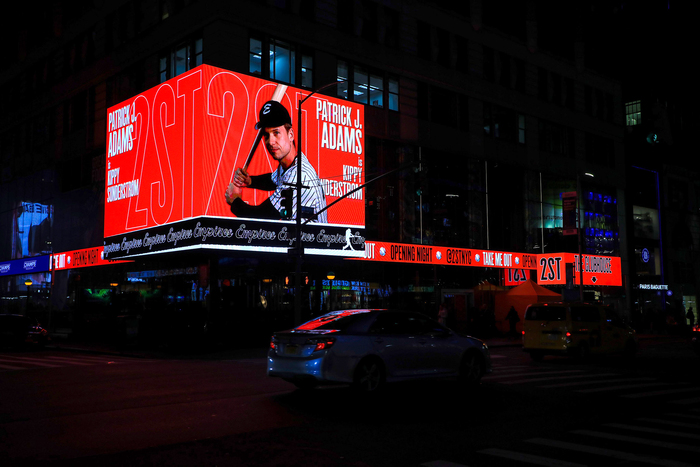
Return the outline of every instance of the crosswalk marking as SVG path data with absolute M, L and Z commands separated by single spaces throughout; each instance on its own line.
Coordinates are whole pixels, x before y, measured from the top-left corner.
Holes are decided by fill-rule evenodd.
M 652 383 L 631 385 L 623 385 L 608 387 L 598 388 L 592 389 L 578 390 L 575 392 L 582 393 L 593 393 L 615 391 L 629 389 L 634 389 L 648 387 L 668 386 L 671 384 L 661 382 Z
M 700 428 L 700 425 L 696 423 L 688 423 L 666 420 L 650 418 L 638 418 L 635 420 L 640 421 L 652 423 L 655 423 L 683 428 L 696 429 Z
M 17 367 L 9 365 L 0 364 L 0 369 L 13 370 L 19 370 L 26 369 L 23 367 Z
M 656 378 L 646 377 L 640 378 L 620 378 L 610 379 L 594 380 L 592 379 L 588 381 L 579 382 L 575 382 L 538 386 L 541 388 L 560 388 L 585 385 L 602 384 L 616 383 L 633 382 L 656 381 Z M 609 376 L 613 374 L 598 374 L 596 375 L 590 375 L 595 377 L 604 376 Z
M 700 392 L 700 388 L 694 387 L 688 387 L 684 388 L 669 389 L 662 391 L 656 391 L 641 393 L 630 394 L 621 396 L 627 398 L 636 398 L 649 397 L 663 395 L 675 394 L 689 392 Z M 677 383 L 680 384 L 687 384 L 685 383 Z
M 694 398 L 686 399 L 671 401 L 670 403 L 674 404 L 683 405 L 688 405 L 700 403 L 700 397 L 696 397 Z
M 666 415 L 677 417 L 689 419 L 698 420 L 700 421 L 700 416 L 690 414 L 682 413 L 669 413 Z
M 528 378 L 504 382 L 504 384 L 517 384 L 564 380 L 569 380 L 583 378 L 614 376 L 614 374 L 607 373 L 609 374 L 597 374 L 593 375 L 589 374 L 582 374 L 563 376 L 557 376 L 538 378 Z M 594 383 L 598 381 L 576 381 L 578 382 L 562 383 L 561 386 L 588 384 Z M 556 387 L 560 386 L 556 384 L 550 387 Z M 548 386 L 538 386 L 543 388 Z
M 592 446 L 583 445 L 574 443 L 538 438 L 526 440 L 531 443 L 552 447 L 591 454 L 608 457 L 624 461 L 643 463 L 649 463 L 666 467 L 691 467 L 698 464 L 690 464 L 667 459 L 664 459 L 646 455 L 642 456 L 631 453 Z
M 700 453 L 700 447 L 671 442 L 667 442 L 648 438 L 642 438 L 625 435 L 620 435 L 611 433 L 588 430 L 576 430 L 571 433 L 612 440 L 664 448 L 672 450 Z
M 479 453 L 486 454 L 523 462 L 552 467 L 586 467 L 582 464 L 574 463 L 566 461 L 528 454 L 500 449 L 493 448 L 479 451 Z
M 49 364 L 44 361 L 40 359 L 26 357 L 12 356 L 14 357 L 4 358 L 0 359 L 1 362 L 12 363 L 27 363 L 35 366 L 48 367 L 59 367 L 60 365 Z
M 86 362 L 86 361 L 73 358 L 60 357 L 52 356 L 47 356 L 46 358 L 50 359 L 52 361 L 56 361 L 72 363 L 70 364 L 75 365 L 80 365 L 84 366 L 93 365 L 95 364 L 91 362 Z
M 509 378 L 523 376 L 530 376 L 553 375 L 557 375 L 573 373 L 581 373 L 585 370 L 568 370 L 566 371 L 561 371 L 553 372 L 555 371 L 533 372 L 527 372 L 517 373 L 489 375 L 488 374 L 488 379 L 494 379 Z M 484 378 L 487 378 L 485 375 Z
M 700 440 L 700 435 L 683 432 L 666 430 L 644 427 L 614 423 L 610 423 L 603 426 L 647 433 L 663 435 L 674 436 L 681 438 L 685 438 L 697 440 Z
M 432 461 L 425 463 L 421 464 L 420 463 L 421 467 L 467 467 L 465 465 L 442 460 L 434 460 L 436 461 Z
M 143 363 L 154 362 L 158 360 L 141 359 L 115 358 L 109 355 L 99 356 L 91 356 L 87 355 L 75 356 L 66 356 L 42 355 L 39 357 L 31 357 L 16 355 L 4 355 L 0 354 L 0 371 L 30 370 L 44 368 L 63 368 L 73 366 L 92 366 L 104 364 L 121 364 L 129 362 L 136 362 Z

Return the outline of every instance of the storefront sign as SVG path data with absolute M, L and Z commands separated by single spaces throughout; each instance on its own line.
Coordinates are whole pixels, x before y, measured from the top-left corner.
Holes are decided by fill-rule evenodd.
M 224 195 L 236 169 L 244 166 L 259 134 L 256 125 L 261 107 L 274 96 L 291 115 L 296 143 L 299 133 L 298 104 L 310 91 L 290 87 L 206 65 L 202 65 L 109 109 L 107 115 L 107 149 L 104 230 L 108 258 L 117 250 L 150 252 L 187 245 L 217 244 L 226 247 L 283 246 L 287 239 L 274 242 L 267 237 L 280 235 L 291 228 L 292 220 L 270 227 L 269 223 L 247 218 L 244 222 L 233 215 Z M 364 144 L 364 109 L 362 105 L 318 94 L 311 97 L 303 105 L 303 151 L 311 167 L 306 167 L 323 191 L 326 206 L 361 185 L 365 181 Z M 344 245 L 346 228 L 361 236 L 365 223 L 364 189 L 360 189 L 326 211 L 327 219 L 316 223 L 336 232 L 340 225 L 344 228 L 341 235 Z M 251 175 L 280 173 L 279 189 L 284 178 L 278 162 L 268 154 L 263 141 L 252 154 L 247 172 Z M 242 199 L 251 205 L 260 205 L 275 192 L 243 188 Z M 171 228 L 163 227 L 196 218 L 201 221 Z M 321 235 L 321 229 L 316 229 L 314 236 Z
M 656 291 L 661 290 L 668 290 L 668 285 L 662 284 L 639 284 L 637 288 L 640 290 L 652 290 Z
M 564 192 L 562 195 L 562 212 L 563 224 L 562 235 L 577 235 L 577 224 L 576 220 L 577 214 L 577 192 Z
M 41 255 L 43 256 L 28 257 L 4 262 L 0 262 L 0 276 L 4 276 L 29 274 L 48 271 L 50 263 L 50 255 Z
M 101 266 L 115 263 L 115 261 L 108 261 L 104 256 L 104 246 L 90 248 L 52 254 L 51 268 L 56 271 L 61 270 L 93 266 Z

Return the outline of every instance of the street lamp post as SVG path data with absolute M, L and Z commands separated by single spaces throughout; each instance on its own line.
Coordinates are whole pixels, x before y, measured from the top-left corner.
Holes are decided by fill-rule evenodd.
M 579 298 L 582 303 L 584 300 L 583 277 L 583 272 L 584 264 L 582 250 L 582 243 L 583 239 L 582 235 L 583 223 L 581 210 L 582 200 L 582 190 L 580 176 L 577 172 L 577 195 L 576 199 L 577 205 L 577 215 L 578 227 L 577 231 L 578 237 L 578 249 L 579 283 Z M 593 173 L 585 173 L 584 175 L 590 177 L 594 177 Z
M 302 218 L 301 213 L 302 209 L 301 200 L 301 189 L 305 188 L 302 184 L 302 156 L 303 148 L 302 141 L 303 129 L 302 106 L 308 99 L 316 93 L 329 87 L 337 85 L 337 81 L 319 87 L 298 101 L 298 131 L 297 178 L 295 186 L 296 192 L 296 216 L 295 220 L 296 226 L 296 237 L 295 248 L 293 249 L 296 260 L 294 305 L 295 313 L 295 323 L 301 323 L 301 285 L 302 267 L 304 255 L 303 246 L 301 236 Z
M 31 286 L 33 285 L 33 281 L 29 278 L 24 282 L 27 287 L 26 312 L 24 314 L 28 313 L 29 309 L 30 294 L 31 290 Z
M 335 273 L 333 272 L 328 272 L 327 277 L 329 281 L 329 295 L 328 300 L 329 304 L 328 311 L 332 311 L 333 303 L 333 282 L 332 282 L 335 278 Z

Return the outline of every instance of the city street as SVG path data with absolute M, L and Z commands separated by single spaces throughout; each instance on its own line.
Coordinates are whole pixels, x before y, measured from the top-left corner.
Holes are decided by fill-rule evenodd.
M 0 352 L 0 464 L 7 466 L 39 465 L 104 466 L 138 465 L 353 466 L 395 466 L 616 465 L 641 463 L 671 466 L 696 465 L 687 459 L 700 451 L 696 444 L 700 438 L 700 358 L 693 353 L 686 338 L 675 336 L 650 336 L 640 341 L 641 348 L 634 362 L 615 356 L 582 362 L 552 356 L 535 363 L 515 345 L 491 347 L 494 370 L 476 390 L 466 392 L 454 381 L 436 381 L 390 385 L 380 397 L 360 398 L 347 387 L 324 387 L 304 392 L 285 382 L 265 376 L 265 359 L 237 354 L 180 358 L 91 353 L 62 349 Z

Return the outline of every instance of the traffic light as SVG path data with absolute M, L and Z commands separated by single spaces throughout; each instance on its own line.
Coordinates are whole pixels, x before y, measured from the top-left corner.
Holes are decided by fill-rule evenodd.
M 293 189 L 289 188 L 281 190 L 281 213 L 283 218 L 288 219 L 292 217 L 293 209 L 292 210 L 293 202 Z

